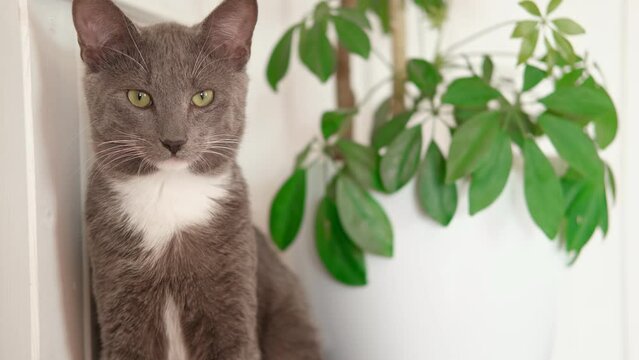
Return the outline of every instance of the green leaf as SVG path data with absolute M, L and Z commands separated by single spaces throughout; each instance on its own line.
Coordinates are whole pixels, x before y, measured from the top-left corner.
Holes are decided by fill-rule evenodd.
M 416 85 L 423 95 L 431 99 L 436 93 L 437 85 L 443 80 L 437 69 L 432 63 L 421 59 L 413 59 L 408 62 L 407 69 L 409 81 Z
M 389 0 L 370 0 L 370 7 L 373 11 L 378 17 L 379 19 L 384 33 L 390 33 L 390 17 Z
M 340 222 L 336 205 L 329 197 L 325 197 L 321 202 L 317 211 L 315 233 L 317 251 L 321 260 L 331 275 L 337 280 L 347 285 L 356 286 L 365 285 L 367 282 L 367 277 L 364 256 L 362 252 L 348 237 Z
M 575 87 L 578 81 L 582 76 L 584 72 L 584 69 L 579 68 L 571 71 L 565 74 L 555 82 L 555 88 Z
M 335 27 L 340 43 L 350 52 L 358 55 L 366 59 L 369 57 L 371 49 L 371 44 L 368 36 L 362 28 L 353 22 L 337 16 L 333 16 L 332 21 Z
M 553 23 L 561 33 L 569 35 L 577 35 L 585 33 L 585 29 L 580 25 L 574 21 L 570 19 L 566 18 L 560 18 L 552 21 Z
M 595 139 L 600 148 L 605 148 L 613 141 L 616 136 L 618 123 L 616 110 L 611 98 L 604 89 L 598 86 L 589 86 L 584 84 L 577 87 L 558 88 L 550 95 L 540 100 L 549 110 L 572 119 L 584 119 L 595 122 Z
M 571 122 L 544 112 L 537 121 L 548 136 L 561 157 L 568 162 L 570 166 L 579 172 L 585 177 L 593 180 L 599 182 L 603 181 L 603 164 L 598 155 L 597 150 L 593 142 L 583 131 L 581 127 Z
M 499 98 L 502 95 L 495 89 L 478 77 L 455 79 L 449 86 L 446 93 L 443 95 L 442 102 L 456 106 L 473 107 L 477 107 L 485 105 L 491 100 Z
M 510 139 L 503 131 L 498 132 L 490 153 L 481 167 L 480 167 L 472 174 L 469 193 L 469 209 L 471 216 L 490 206 L 499 196 L 502 192 L 508 180 L 512 164 L 512 152 Z
M 537 16 L 541 16 L 541 12 L 537 5 L 532 1 L 522 1 L 518 4 L 532 15 Z
M 389 145 L 385 154 L 382 158 L 380 167 L 382 182 L 385 189 L 389 192 L 395 192 L 407 184 L 416 172 L 419 165 L 422 145 L 422 133 L 421 126 L 416 126 L 405 130 Z
M 558 31 L 553 31 L 553 37 L 558 48 L 557 49 L 559 53 L 569 64 L 573 64 L 577 58 L 574 52 L 574 50 L 570 42 L 562 35 Z
M 301 152 L 297 154 L 295 161 L 295 168 L 303 168 L 308 165 L 306 164 L 308 157 L 311 153 L 311 152 L 315 143 L 315 139 L 307 144 Z
M 522 64 L 528 61 L 534 54 L 537 45 L 539 34 L 539 30 L 535 30 L 523 37 L 520 49 L 518 56 L 518 64 Z
M 616 186 L 616 182 L 614 173 L 611 167 L 610 167 L 607 163 L 605 167 L 606 169 L 606 183 L 610 190 L 610 191 L 614 201 L 615 200 L 617 195 Z
M 299 50 L 302 63 L 323 82 L 326 82 L 331 76 L 335 70 L 336 62 L 336 57 L 335 52 L 326 34 L 326 26 L 321 23 L 315 23 L 309 30 L 303 28 L 300 34 L 300 39 Z
M 451 183 L 460 178 L 468 175 L 477 169 L 489 154 L 492 146 L 499 130 L 499 118 L 500 114 L 497 112 L 485 112 L 469 120 L 459 127 L 453 135 L 449 153 L 446 179 L 446 183 Z
M 382 207 L 377 203 L 373 197 L 348 176 L 344 174 L 339 174 L 337 180 L 336 191 L 338 214 L 346 232 L 349 236 L 359 247 L 368 252 L 387 257 L 391 257 L 393 253 L 393 233 L 390 221 Z
M 388 145 L 403 131 L 413 115 L 413 111 L 407 111 L 399 114 L 390 120 L 374 130 L 372 140 L 372 146 L 378 150 Z
M 337 15 L 343 19 L 355 23 L 362 28 L 367 29 L 371 29 L 371 25 L 365 13 L 359 9 L 351 8 L 346 8 L 342 7 L 342 8 L 337 9 Z
M 289 67 L 291 54 L 292 42 L 294 33 L 297 28 L 297 25 L 292 27 L 284 34 L 275 47 L 271 55 L 267 68 L 267 78 L 269 83 L 273 90 L 277 91 L 277 84 L 283 79 L 287 72 Z
M 435 142 L 431 142 L 419 170 L 417 177 L 417 190 L 419 202 L 422 208 L 429 216 L 442 225 L 447 226 L 452 219 L 456 211 L 457 205 L 457 189 L 456 184 L 445 184 L 446 166 L 446 160 Z
M 566 246 L 569 251 L 580 252 L 592 236 L 600 223 L 603 209 L 601 201 L 602 190 L 600 186 L 587 183 L 580 187 L 578 192 L 567 208 L 566 213 L 566 223 L 565 228 Z
M 533 140 L 525 139 L 523 150 L 525 163 L 524 168 L 524 178 L 525 196 L 528 208 L 531 215 L 536 224 L 541 228 L 548 238 L 553 239 L 557 235 L 564 211 L 564 203 L 562 189 L 558 178 L 551 164 L 546 157 Z
M 609 219 L 607 199 L 606 193 L 604 190 L 599 197 L 600 215 L 600 220 L 598 225 L 601 230 L 605 238 L 607 236 L 609 228 Z
M 292 243 L 300 229 L 304 213 L 304 207 L 306 192 L 306 169 L 296 169 L 292 175 L 283 185 L 276 195 L 271 206 L 270 219 L 270 229 L 271 235 L 275 243 L 280 249 L 284 250 Z
M 559 6 L 562 2 L 562 0 L 551 0 L 548 5 L 547 7 L 546 14 L 550 14 L 559 7 Z
M 391 119 L 392 115 L 391 108 L 391 98 L 389 98 L 380 103 L 376 109 L 373 117 L 374 117 L 373 131 L 381 126 Z
M 486 54 L 483 58 L 482 67 L 482 78 L 485 82 L 490 84 L 492 80 L 492 78 L 494 70 L 494 64 L 491 57 L 487 55 Z
M 546 71 L 540 69 L 531 65 L 526 65 L 524 75 L 524 81 L 523 90 L 524 92 L 528 91 L 532 89 L 540 83 L 547 75 Z
M 442 0 L 413 0 L 423 11 L 425 11 L 429 21 L 434 28 L 441 28 L 446 19 L 447 15 L 447 5 L 446 1 Z
M 539 22 L 535 20 L 525 20 L 517 22 L 513 31 L 511 35 L 512 38 L 523 38 L 527 36 L 536 31 L 538 26 Z
M 321 128 L 324 139 L 329 139 L 333 135 L 340 131 L 348 119 L 353 116 L 354 112 L 353 110 L 340 110 L 334 111 L 325 112 L 322 117 L 321 122 Z
M 345 161 L 346 171 L 363 186 L 367 188 L 379 191 L 384 191 L 379 170 L 380 157 L 374 149 L 345 139 L 340 139 L 336 144 Z

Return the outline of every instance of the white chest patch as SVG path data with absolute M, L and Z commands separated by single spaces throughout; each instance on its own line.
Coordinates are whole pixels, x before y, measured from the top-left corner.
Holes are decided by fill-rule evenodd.
M 165 333 L 167 341 L 167 360 L 187 360 L 188 358 L 181 325 L 180 314 L 173 299 L 170 296 L 167 300 L 165 307 L 164 318 Z
M 160 255 L 173 236 L 189 227 L 207 224 L 214 215 L 218 202 L 227 195 L 227 186 L 230 180 L 230 171 L 214 176 L 205 176 L 192 174 L 188 169 L 176 169 L 174 170 L 162 170 L 153 174 L 133 177 L 127 180 L 114 182 L 113 187 L 119 195 L 122 210 L 131 225 L 143 235 L 143 247 L 154 255 Z

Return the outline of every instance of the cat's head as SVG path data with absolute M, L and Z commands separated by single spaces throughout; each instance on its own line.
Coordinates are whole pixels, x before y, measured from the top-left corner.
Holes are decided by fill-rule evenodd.
M 225 0 L 200 24 L 190 27 L 173 24 L 161 24 L 138 29 L 110 0 L 73 0 L 73 17 L 83 60 L 87 67 L 85 86 L 97 167 L 114 175 L 147 173 L 166 168 L 189 168 L 195 172 L 203 173 L 217 169 L 234 160 L 244 126 L 247 83 L 245 68 L 250 55 L 251 41 L 257 18 L 257 0 Z

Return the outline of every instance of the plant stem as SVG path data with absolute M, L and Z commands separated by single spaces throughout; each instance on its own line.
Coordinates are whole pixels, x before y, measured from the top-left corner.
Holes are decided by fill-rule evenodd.
M 391 107 L 393 114 L 398 114 L 405 111 L 405 83 L 407 75 L 406 72 L 406 34 L 405 11 L 405 4 L 404 0 L 389 0 L 390 12 L 390 22 L 392 38 L 393 68 L 393 95 L 391 103 Z
M 357 105 L 358 109 L 359 108 L 363 107 L 372 97 L 378 90 L 384 87 L 388 82 L 392 80 L 391 78 L 386 78 L 372 86 L 367 93 L 359 102 Z
M 513 25 L 518 21 L 514 20 L 502 22 L 486 28 L 475 33 L 463 39 L 452 44 L 446 49 L 445 53 L 448 54 L 452 51 L 466 44 L 476 40 L 489 33 L 504 27 Z
M 341 109 L 349 109 L 355 107 L 355 98 L 351 83 L 351 79 L 350 60 L 348 51 L 339 43 L 337 53 L 336 91 L 336 97 L 337 107 Z M 355 7 L 358 0 L 341 0 L 342 7 Z M 351 138 L 353 131 L 352 121 L 344 132 L 344 137 Z

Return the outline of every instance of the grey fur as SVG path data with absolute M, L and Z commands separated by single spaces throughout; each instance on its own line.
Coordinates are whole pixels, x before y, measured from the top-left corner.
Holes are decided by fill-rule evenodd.
M 96 301 L 103 360 L 167 359 L 167 347 L 162 316 L 168 295 L 174 300 L 181 315 L 181 325 L 190 359 L 251 360 L 319 360 L 320 356 L 315 330 L 309 319 L 300 286 L 292 273 L 284 266 L 268 241 L 253 228 L 245 182 L 235 160 L 238 143 L 244 130 L 247 83 L 245 68 L 250 52 L 250 41 L 257 15 L 256 0 L 226 0 L 201 24 L 189 28 L 174 24 L 164 24 L 138 29 L 108 0 L 73 0 L 74 17 L 83 59 L 87 65 L 85 86 L 96 158 L 89 180 L 86 214 L 94 293 Z M 172 156 L 159 140 L 166 138 L 186 138 L 187 142 L 176 158 L 190 161 L 190 172 L 207 175 L 230 171 L 232 179 L 227 195 L 208 224 L 177 234 L 157 261 L 150 263 L 141 243 L 142 237 L 122 216 L 118 199 L 110 182 L 157 172 L 155 164 Z M 142 89 L 153 95 L 154 103 L 150 109 L 134 108 L 125 97 L 127 89 Z M 199 90 L 210 89 L 217 91 L 214 103 L 206 108 L 194 108 L 188 101 Z M 224 146 L 211 148 L 210 140 L 217 140 Z

